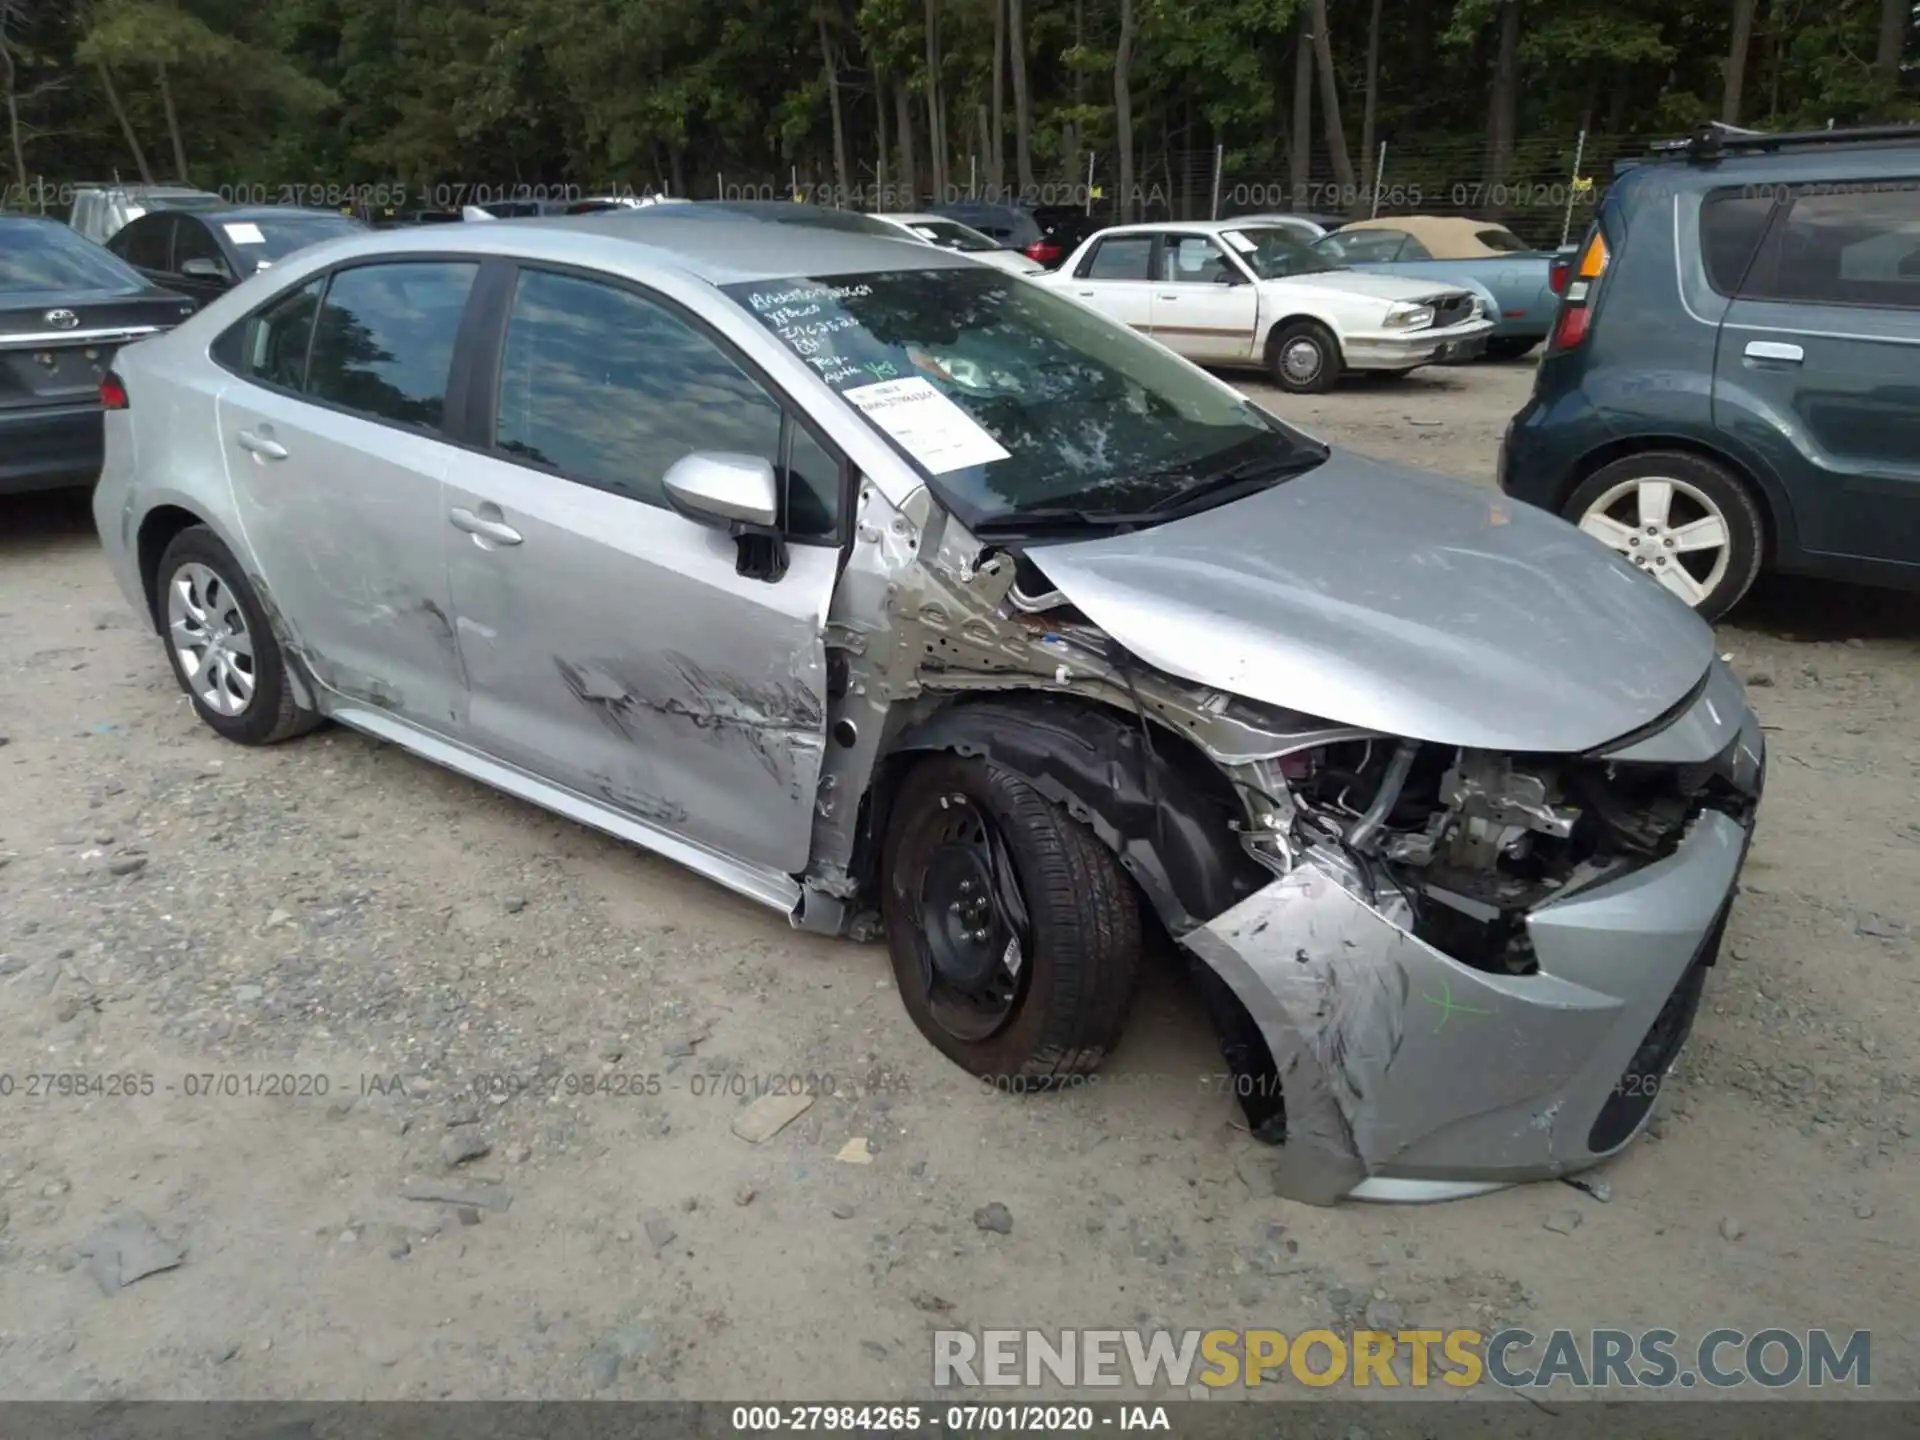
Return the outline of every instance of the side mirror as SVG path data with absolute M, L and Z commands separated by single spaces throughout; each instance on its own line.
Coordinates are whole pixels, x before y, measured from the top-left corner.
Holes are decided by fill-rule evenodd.
M 185 276 L 193 278 L 224 281 L 231 278 L 227 267 L 219 260 L 202 257 L 186 259 L 181 265 L 181 273 Z
M 678 459 L 667 471 L 662 479 L 668 500 L 677 511 L 696 522 L 718 526 L 745 525 L 770 528 L 778 521 L 778 491 L 772 465 L 763 458 L 715 452 L 696 452 Z

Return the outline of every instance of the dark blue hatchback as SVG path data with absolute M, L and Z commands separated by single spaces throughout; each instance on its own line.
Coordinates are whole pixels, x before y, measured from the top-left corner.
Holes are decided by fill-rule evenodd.
M 1532 396 L 1510 424 L 1501 450 L 1499 486 L 1518 499 L 1553 510 L 1618 550 L 1710 619 L 1727 612 L 1765 568 L 1904 587 L 1920 586 L 1920 126 L 1768 136 L 1717 127 L 1622 170 L 1578 253 Z

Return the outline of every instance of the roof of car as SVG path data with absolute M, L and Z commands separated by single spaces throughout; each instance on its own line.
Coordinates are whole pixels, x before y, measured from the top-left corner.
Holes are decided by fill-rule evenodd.
M 1342 232 L 1374 230 L 1395 230 L 1413 236 L 1429 249 L 1436 258 L 1449 259 L 1477 258 L 1508 253 L 1487 244 L 1478 237 L 1486 230 L 1506 230 L 1500 222 L 1453 216 L 1397 216 L 1355 221 L 1344 227 Z
M 822 225 L 813 207 L 770 202 L 749 207 L 699 202 L 528 219 L 506 224 L 473 224 L 372 231 L 352 239 L 330 242 L 327 253 L 333 258 L 414 250 L 520 255 L 591 264 L 596 254 L 610 259 L 608 246 L 618 246 L 636 261 L 668 267 L 716 285 L 805 276 L 841 275 L 914 269 L 967 268 L 976 264 L 963 255 L 912 239 Z
M 304 218 L 327 217 L 350 221 L 355 218 L 339 211 L 320 207 L 301 207 L 270 205 L 230 205 L 216 208 L 210 207 L 181 213 L 194 215 L 211 220 L 256 222 L 292 216 Z

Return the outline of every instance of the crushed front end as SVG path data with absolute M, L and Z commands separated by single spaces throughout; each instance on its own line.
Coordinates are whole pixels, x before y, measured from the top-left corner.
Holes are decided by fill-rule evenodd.
M 1578 1170 L 1621 1148 L 1639 1132 L 1690 1029 L 1707 967 L 1713 965 L 1747 847 L 1765 770 L 1762 734 L 1733 675 L 1717 660 L 1697 690 L 1659 722 L 1596 753 L 1573 756 L 1507 755 L 1380 738 L 1322 744 L 1242 767 L 1235 783 L 1252 798 L 1244 844 L 1274 872 L 1273 881 L 1180 939 L 1231 988 L 1263 1045 L 1228 1043 L 1229 1057 L 1265 1079 L 1238 1087 L 1257 1135 L 1276 1144 L 1279 1192 L 1315 1204 L 1350 1198 L 1430 1200 Z

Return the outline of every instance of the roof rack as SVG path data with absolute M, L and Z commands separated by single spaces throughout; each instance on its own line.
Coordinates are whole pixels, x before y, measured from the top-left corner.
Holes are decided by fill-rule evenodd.
M 1648 149 L 1655 158 L 1681 158 L 1696 162 L 1706 162 L 1741 153 L 1772 153 L 1787 149 L 1816 148 L 1833 145 L 1868 144 L 1907 141 L 1920 142 L 1920 124 L 1909 123 L 1785 132 L 1766 132 L 1741 128 L 1719 122 L 1709 122 L 1685 139 L 1653 143 Z

